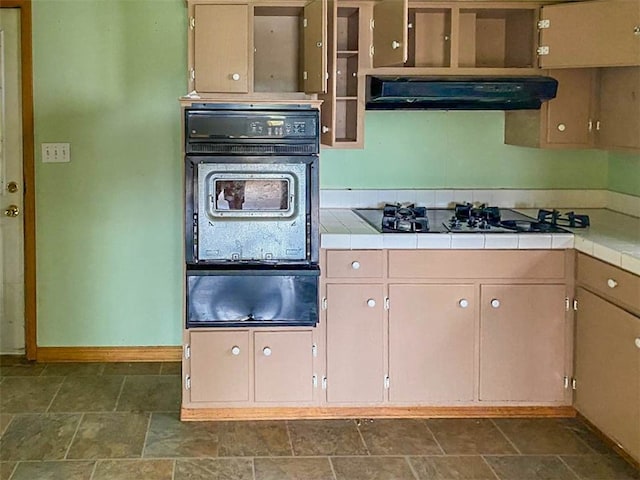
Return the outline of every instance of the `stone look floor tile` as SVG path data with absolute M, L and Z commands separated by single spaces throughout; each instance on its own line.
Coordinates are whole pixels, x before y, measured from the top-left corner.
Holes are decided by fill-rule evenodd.
M 0 413 L 0 436 L 3 436 L 2 435 L 10 423 L 14 416 L 10 414 Z
M 7 462 L 1 461 L 0 464 L 0 480 L 9 480 L 17 464 L 17 462 Z
M 218 456 L 221 426 L 223 422 L 181 422 L 177 413 L 153 413 L 152 415 L 143 455 L 145 457 L 214 457 Z
M 162 411 L 166 412 L 171 411 L 178 411 L 181 403 L 181 377 L 176 375 L 140 375 L 138 376 L 127 376 L 116 409 L 118 411 Z
M 49 409 L 50 412 L 93 412 L 114 411 L 124 380 L 124 376 L 68 376 L 64 381 L 53 401 Z
M 283 457 L 279 458 L 254 458 L 255 474 L 255 480 L 335 480 L 328 457 L 298 457 L 290 458 Z
M 591 449 L 571 430 L 555 419 L 543 418 L 536 419 L 495 419 L 494 422 L 503 433 L 516 447 L 523 454 L 552 455 L 563 454 L 584 454 L 591 453 Z
M 0 411 L 4 413 L 28 413 L 45 412 L 49 406 L 54 396 L 57 392 L 65 377 L 11 377 L 5 378 L 0 387 Z
M 561 425 L 575 434 L 595 453 L 607 454 L 611 453 L 611 449 L 598 436 L 598 435 L 585 424 L 577 418 L 566 418 L 564 419 L 558 419 L 558 421 Z
M 497 478 L 488 465 L 481 456 L 424 456 L 422 457 L 410 457 L 409 461 L 418 476 L 419 480 L 496 480 Z
M 0 457 L 3 461 L 10 460 L 62 460 L 65 455 L 81 418 L 81 414 L 26 414 L 22 415 L 16 415 L 0 440 Z
M 636 480 L 640 479 L 640 470 L 636 469 L 617 455 L 600 455 L 594 454 L 590 455 L 561 456 L 561 459 L 579 476 L 581 480 Z
M 371 455 L 418 455 L 443 454 L 428 427 L 425 420 L 415 419 L 376 419 L 374 420 L 363 420 L 358 427 L 368 450 Z
M 157 362 L 135 362 L 129 363 L 120 362 L 116 363 L 106 363 L 102 375 L 160 375 L 161 363 Z
M 18 364 L 4 365 L 0 366 L 0 376 L 37 376 L 41 375 L 45 368 L 45 365 L 32 363 L 26 363 L 22 364 Z
M 493 469 L 501 480 L 579 480 L 562 462 L 558 456 L 532 456 L 485 456 L 485 460 Z
M 182 371 L 182 366 L 181 362 L 165 362 L 161 364 L 161 368 L 160 375 L 181 375 Z
M 173 480 L 254 480 L 252 463 L 251 459 L 227 458 L 222 459 L 199 459 L 177 460 Z
M 331 455 L 367 455 L 368 452 L 353 420 L 298 420 L 287 422 L 293 447 L 294 455 L 298 456 Z
M 517 453 L 509 442 L 490 420 L 486 419 L 429 419 L 427 424 L 438 442 L 446 454 L 462 455 L 495 454 L 506 454 Z
M 11 479 L 12 480 L 90 480 L 94 467 L 94 461 L 49 461 L 47 462 L 23 462 L 19 463 Z
M 135 458 L 141 456 L 149 420 L 149 414 L 141 413 L 89 413 L 84 415 L 66 458 L 73 459 Z
M 330 457 L 336 476 L 337 480 L 416 480 L 407 461 L 404 457 L 375 457 L 360 456 L 356 457 Z
M 101 375 L 101 374 L 106 364 L 100 363 L 52 363 L 47 365 L 41 375 L 44 376 L 76 376 Z
M 174 465 L 174 460 L 100 460 L 97 463 L 93 476 L 90 480 L 172 480 Z
M 289 456 L 293 454 L 287 431 L 287 427 L 285 421 L 236 421 L 232 422 L 222 422 L 220 426 L 221 430 L 219 455 L 224 457 L 243 456 Z

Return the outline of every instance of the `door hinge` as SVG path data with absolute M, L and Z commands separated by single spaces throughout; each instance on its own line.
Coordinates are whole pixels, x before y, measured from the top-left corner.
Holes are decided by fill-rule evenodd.
M 303 71 L 303 80 L 307 80 L 308 79 L 308 75 L 307 71 Z
M 313 388 L 317 388 L 318 384 L 318 379 L 316 374 L 315 373 L 312 377 L 312 382 Z
M 193 81 L 195 80 L 195 69 L 191 68 L 190 70 L 189 68 L 189 76 L 192 82 Z
M 385 297 L 384 300 L 384 308 L 385 310 L 389 310 L 390 308 L 390 302 L 389 297 Z
M 576 311 L 578 310 L 578 301 L 579 300 L 575 299 L 573 301 L 573 310 Z
M 323 297 L 321 301 L 321 309 L 323 310 L 327 310 L 328 305 L 327 298 L 325 297 Z
M 536 50 L 536 52 L 538 56 L 542 56 L 549 55 L 549 50 L 550 52 L 549 46 L 539 46 Z
M 303 27 L 306 28 L 308 27 L 308 20 L 309 19 L 305 18 L 303 20 Z
M 314 344 L 312 346 L 312 355 L 313 357 L 317 357 L 317 346 L 318 345 Z
M 389 389 L 390 385 L 390 379 L 389 375 L 385 375 L 384 380 L 384 387 L 385 389 Z
M 569 311 L 571 303 L 569 297 L 565 297 L 565 311 Z
M 189 20 L 189 27 L 191 30 L 195 29 L 195 17 L 190 17 Z
M 370 45 L 370 56 L 372 57 L 374 56 L 374 52 L 375 50 L 373 45 Z
M 327 389 L 327 378 L 328 377 L 324 376 L 322 378 L 322 389 L 325 390 Z
M 185 378 L 185 388 L 186 390 L 190 390 L 191 386 L 191 380 L 189 375 L 188 374 Z
M 189 346 L 188 344 L 184 346 L 184 355 L 185 359 L 189 359 L 191 354 L 190 349 L 190 344 Z
M 372 18 L 370 20 L 370 29 L 372 29 L 372 31 L 375 27 L 375 20 L 376 19 Z
M 571 386 L 572 390 L 576 390 L 577 388 L 577 380 L 575 378 L 571 378 Z
M 567 389 L 569 388 L 570 384 L 570 378 L 568 376 L 564 376 L 563 381 L 564 379 L 564 388 Z
M 548 19 L 542 19 L 537 22 L 537 28 L 540 29 L 546 29 L 550 27 L 550 20 Z

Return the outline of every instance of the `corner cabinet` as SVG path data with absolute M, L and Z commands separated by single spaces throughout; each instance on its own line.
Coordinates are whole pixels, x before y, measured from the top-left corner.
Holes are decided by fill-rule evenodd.
M 304 92 L 310 94 L 326 92 L 326 34 L 327 0 L 314 0 L 310 2 L 289 2 L 264 4 L 260 2 L 240 3 L 225 3 L 188 0 L 189 24 L 188 48 L 189 90 L 199 93 L 285 93 Z
M 614 441 L 636 461 L 640 461 L 640 295 L 640 277 L 585 255 L 578 253 L 577 268 L 577 281 L 579 286 L 577 290 L 575 380 L 575 405 L 577 410 L 599 429 Z
M 576 2 L 544 6 L 541 13 L 541 45 L 544 49 L 544 54 L 540 58 L 540 67 L 545 68 L 640 66 L 640 0 L 599 0 L 598 1 Z

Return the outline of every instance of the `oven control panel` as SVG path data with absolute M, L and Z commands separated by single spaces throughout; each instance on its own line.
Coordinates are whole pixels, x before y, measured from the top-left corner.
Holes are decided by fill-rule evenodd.
M 308 136 L 309 130 L 313 128 L 305 119 L 300 120 L 292 119 L 260 119 L 251 121 L 248 123 L 248 133 L 250 136 L 267 137 L 281 137 L 304 136 Z

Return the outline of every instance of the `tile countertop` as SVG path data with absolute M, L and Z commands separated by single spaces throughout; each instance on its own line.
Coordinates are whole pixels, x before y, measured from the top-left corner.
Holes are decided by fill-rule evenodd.
M 573 229 L 573 233 L 550 234 L 530 233 L 515 234 L 507 233 L 498 234 L 450 233 L 416 234 L 381 234 L 349 209 L 320 209 L 320 217 L 321 247 L 333 249 L 535 249 L 560 249 L 573 248 L 634 273 L 640 276 L 640 219 L 605 209 L 583 209 L 579 212 L 590 215 L 591 227 L 584 229 Z M 517 209 L 522 213 L 535 217 L 537 210 Z

